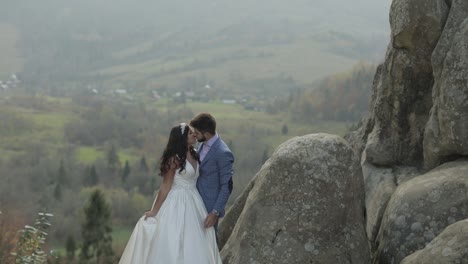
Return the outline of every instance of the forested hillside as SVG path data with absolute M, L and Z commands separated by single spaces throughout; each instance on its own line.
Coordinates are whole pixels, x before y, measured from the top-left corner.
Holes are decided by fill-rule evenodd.
M 75 263 L 87 246 L 90 230 L 88 219 L 100 216 L 111 230 L 113 254 L 109 253 L 110 258 L 118 258 L 138 217 L 150 208 L 161 179 L 158 173 L 158 162 L 171 127 L 181 122 L 188 122 L 197 112 L 211 112 L 218 120 L 218 132 L 235 154 L 234 190 L 228 205 L 236 198 L 278 145 L 291 137 L 320 132 L 342 134 L 367 111 L 371 83 L 376 64 L 382 59 L 388 37 L 387 0 L 331 1 L 226 1 L 156 1 L 62 0 L 20 1 L 3 2 L 0 15 L 0 132 L 0 234 L 0 263 L 8 262 L 20 239 L 15 231 L 33 222 L 38 212 L 53 213 L 45 249 L 55 251 L 48 256 L 57 263 Z M 109 209 L 110 215 L 90 216 L 92 205 Z
M 348 72 L 342 73 L 328 77 L 319 82 L 314 89 L 309 89 L 292 95 L 292 100 L 290 103 L 290 110 L 294 118 L 303 122 L 314 122 L 317 120 L 329 120 L 355 122 L 359 121 L 368 111 L 371 93 L 372 81 L 374 77 L 376 66 L 365 64 L 357 64 Z

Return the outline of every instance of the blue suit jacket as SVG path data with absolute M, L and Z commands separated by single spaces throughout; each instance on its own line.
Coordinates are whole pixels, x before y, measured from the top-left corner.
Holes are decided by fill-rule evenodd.
M 199 176 L 197 182 L 197 188 L 202 198 L 206 208 L 209 214 L 214 209 L 220 213 L 220 217 L 223 217 L 225 212 L 225 206 L 232 191 L 233 185 L 232 181 L 234 157 L 231 151 L 221 138 L 218 138 L 213 144 L 203 160 L 199 166 Z M 200 143 L 199 150 L 199 154 L 201 149 L 204 145 Z

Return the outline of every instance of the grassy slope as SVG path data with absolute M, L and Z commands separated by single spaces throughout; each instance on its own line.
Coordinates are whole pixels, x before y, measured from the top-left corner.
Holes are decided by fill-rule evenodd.
M 259 47 L 245 46 L 232 46 L 194 52 L 190 57 L 175 58 L 169 61 L 164 61 L 156 59 L 133 64 L 123 64 L 100 70 L 100 74 L 110 77 L 109 83 L 118 83 L 124 81 L 150 80 L 155 86 L 162 85 L 173 85 L 190 76 L 198 76 L 203 74 L 228 88 L 243 89 L 243 87 L 236 87 L 230 74 L 235 73 L 246 80 L 274 77 L 282 74 L 293 77 L 296 82 L 304 84 L 310 83 L 320 78 L 348 69 L 358 61 L 328 52 L 322 45 L 304 37 L 288 44 L 272 45 Z M 234 59 L 218 64 L 209 64 L 213 59 L 224 56 L 228 57 L 239 52 L 246 54 L 247 58 Z M 146 50 L 146 44 L 128 49 L 116 55 L 120 57 L 124 54 L 131 56 L 134 52 Z M 195 70 L 181 70 L 185 66 L 189 64 L 195 60 L 205 65 Z M 262 58 L 256 56 L 261 53 L 270 55 Z M 163 73 L 171 70 L 180 70 L 176 73 Z

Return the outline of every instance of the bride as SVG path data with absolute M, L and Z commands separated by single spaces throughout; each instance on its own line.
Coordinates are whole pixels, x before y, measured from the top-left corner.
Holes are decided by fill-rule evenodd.
M 199 156 L 192 145 L 197 141 L 191 128 L 184 123 L 172 128 L 168 142 L 160 161 L 160 175 L 164 178 L 152 208 L 139 219 L 122 255 L 119 264 L 221 264 L 221 260 L 215 237 L 215 231 L 213 227 L 205 228 L 204 221 L 208 214 L 196 187 L 196 182 L 199 175 Z

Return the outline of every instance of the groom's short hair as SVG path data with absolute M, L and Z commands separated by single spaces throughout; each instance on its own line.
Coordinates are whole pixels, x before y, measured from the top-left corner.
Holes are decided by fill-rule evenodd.
M 216 121 L 214 117 L 211 114 L 207 113 L 200 113 L 194 117 L 190 122 L 190 126 L 191 126 L 201 132 L 207 132 L 213 135 L 217 134 L 216 133 Z

